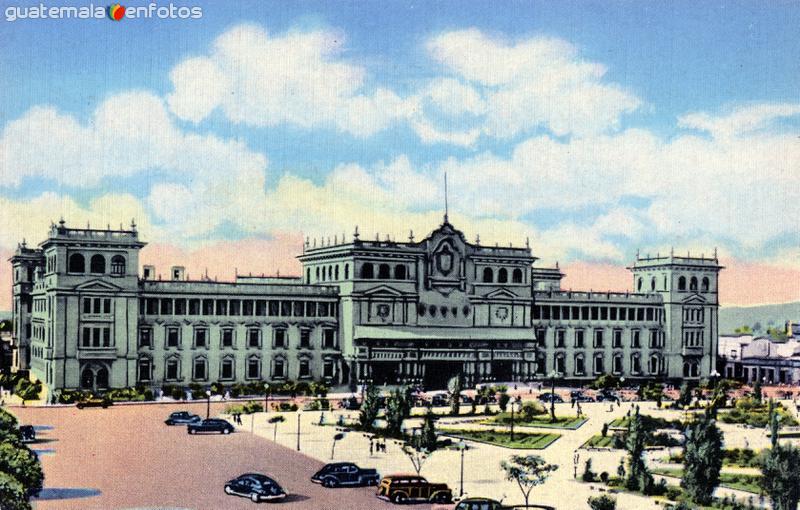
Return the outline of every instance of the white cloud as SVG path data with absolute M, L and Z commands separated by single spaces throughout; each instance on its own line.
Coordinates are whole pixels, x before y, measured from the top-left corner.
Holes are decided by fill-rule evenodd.
M 286 123 L 308 128 L 321 126 L 333 127 L 360 137 L 368 136 L 384 129 L 395 120 L 410 115 L 416 105 L 405 101 L 390 90 L 379 88 L 370 93 L 366 91 L 366 69 L 340 58 L 344 37 L 340 32 L 325 30 L 306 32 L 292 31 L 279 35 L 271 35 L 258 25 L 240 25 L 228 30 L 217 38 L 210 53 L 205 56 L 189 58 L 176 66 L 170 74 L 174 89 L 167 99 L 172 111 L 183 119 L 199 122 L 217 108 L 221 108 L 226 117 L 234 122 L 263 127 Z
M 477 87 L 476 95 L 482 95 L 481 111 L 485 110 L 483 132 L 488 136 L 506 138 L 540 127 L 546 127 L 559 136 L 570 134 L 584 136 L 616 129 L 622 115 L 636 110 L 642 104 L 638 98 L 618 85 L 602 82 L 607 69 L 600 64 L 581 60 L 575 47 L 563 40 L 552 38 L 533 38 L 516 42 L 505 41 L 490 37 L 476 29 L 445 32 L 430 39 L 426 45 L 430 55 L 447 69 Z
M 712 136 L 719 139 L 732 138 L 742 135 L 749 134 L 767 127 L 775 121 L 784 118 L 800 115 L 800 104 L 756 104 L 737 108 L 725 116 L 716 116 L 703 112 L 690 113 L 680 117 L 677 121 L 680 127 L 691 128 L 709 132 Z

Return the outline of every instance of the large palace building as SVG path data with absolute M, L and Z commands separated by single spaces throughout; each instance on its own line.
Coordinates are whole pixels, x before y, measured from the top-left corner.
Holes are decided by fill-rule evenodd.
M 322 380 L 334 385 L 370 380 L 378 384 L 420 381 L 428 388 L 443 387 L 451 376 L 461 373 L 469 386 L 485 381 L 529 381 L 557 374 L 561 380 L 580 382 L 608 372 L 630 379 L 652 378 L 666 380 L 707 377 L 714 368 L 718 330 L 718 261 L 715 257 L 638 256 L 632 266 L 634 292 L 562 291 L 562 272 L 557 268 L 537 268 L 530 247 L 492 247 L 470 242 L 446 219 L 425 239 L 402 242 L 360 239 L 357 228 L 351 239 L 304 244 L 301 277 L 238 277 L 232 282 L 187 279 L 183 267 L 173 267 L 164 281 L 150 265 L 139 271 L 138 254 L 144 246 L 134 225 L 128 230 L 74 229 L 62 222 L 52 225 L 47 239 L 34 249 L 21 244 L 12 258 L 14 366 L 29 372 L 53 390 L 68 388 L 100 389 L 144 385 L 150 386 L 293 380 Z

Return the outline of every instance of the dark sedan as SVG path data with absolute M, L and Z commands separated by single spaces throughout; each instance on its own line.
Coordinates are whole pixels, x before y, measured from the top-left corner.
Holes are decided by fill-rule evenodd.
M 551 402 L 560 403 L 564 402 L 561 396 L 557 394 L 551 393 L 543 393 L 538 396 L 539 401 L 550 403 Z
M 367 469 L 361 468 L 352 463 L 340 462 L 342 463 L 331 463 L 326 465 L 311 477 L 311 481 L 315 483 L 319 483 L 328 488 L 333 488 L 343 486 L 372 486 L 377 485 L 380 480 L 380 476 L 375 469 Z
M 23 443 L 31 443 L 36 441 L 36 433 L 34 427 L 31 425 L 20 425 L 19 428 L 20 435 Z
M 231 495 L 246 497 L 255 503 L 263 501 L 276 501 L 286 498 L 286 493 L 276 481 L 262 474 L 247 473 L 225 483 L 224 490 L 226 494 Z
M 578 391 L 572 391 L 570 394 L 570 399 L 575 402 L 595 402 L 594 398 L 582 392 Z
M 234 426 L 225 420 L 221 419 L 206 419 L 201 421 L 193 423 L 189 423 L 187 426 L 187 431 L 190 434 L 205 433 L 214 433 L 229 434 L 235 430 Z
M 186 411 L 177 411 L 172 413 L 171 413 L 169 417 L 165 420 L 165 424 L 170 426 L 175 425 L 184 425 L 192 423 L 196 423 L 202 421 L 201 417 L 195 414 L 192 414 Z

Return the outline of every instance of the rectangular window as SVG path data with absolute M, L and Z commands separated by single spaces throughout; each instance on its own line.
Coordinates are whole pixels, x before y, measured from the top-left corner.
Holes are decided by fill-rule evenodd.
M 281 316 L 287 317 L 291 316 L 292 301 L 281 301 Z
M 581 319 L 584 320 L 589 320 L 589 313 L 590 311 L 588 306 L 583 306 L 581 309 Z
M 274 347 L 279 348 L 286 348 L 286 329 L 274 329 Z
M 594 347 L 597 348 L 602 348 L 603 346 L 603 330 L 599 329 L 597 329 L 594 333 Z
M 602 356 L 596 356 L 594 359 L 594 373 L 596 374 L 600 374 L 604 372 L 604 361 Z
M 275 317 L 280 315 L 280 303 L 281 302 L 273 300 L 269 301 L 269 316 L 271 316 Z
M 300 360 L 299 367 L 298 378 L 307 378 L 311 377 L 310 364 L 309 360 L 304 359 Z
M 285 377 L 285 364 L 284 360 L 280 359 L 276 359 L 274 362 L 273 378 L 281 378 Z
M 654 319 L 654 310 L 652 307 L 648 307 L 646 313 L 648 322 L 649 321 L 653 321 Z
M 644 308 L 637 308 L 637 320 L 640 321 L 644 321 Z
M 584 330 L 580 329 L 579 330 L 575 330 L 575 345 L 573 345 L 577 348 L 583 348 L 585 344 L 584 335 Z
M 198 299 L 190 299 L 189 302 L 189 312 L 188 310 L 189 315 L 200 315 L 201 307 L 201 301 Z
M 562 306 L 561 309 L 561 315 L 563 320 L 570 320 L 570 307 L 566 306 Z
M 613 371 L 615 374 L 619 374 L 623 372 L 623 359 L 621 355 L 619 356 L 615 356 L 613 360 Z
M 560 374 L 563 374 L 565 371 L 565 360 L 563 356 L 564 355 L 560 355 L 555 357 L 555 371 Z
M 234 360 L 230 358 L 226 358 L 222 360 L 220 374 L 220 378 L 224 380 L 229 380 L 234 378 Z
M 234 333 L 233 329 L 227 328 L 221 330 L 221 347 L 233 347 L 233 339 Z
M 542 309 L 542 319 L 545 320 L 550 320 L 551 316 L 551 310 L 549 306 L 543 306 Z
M 622 330 L 614 330 L 613 333 L 612 347 L 617 348 L 623 347 L 622 346 Z
M 260 358 L 253 357 L 248 359 L 247 372 L 247 379 L 260 379 L 261 375 L 260 376 L 261 363 Z
M 601 307 L 600 310 L 600 319 L 604 321 L 607 320 L 608 316 L 608 307 Z
M 235 316 L 241 315 L 241 301 L 239 300 L 231 300 L 230 303 L 230 315 Z
M 555 306 L 551 307 L 551 315 L 553 320 L 560 320 L 561 318 L 561 310 L 559 306 Z
M 225 316 L 223 315 L 228 315 L 228 305 L 227 300 L 217 300 L 216 303 L 216 315 Z
M 94 314 L 98 314 L 102 313 L 101 306 L 101 298 L 94 298 L 93 301 L 93 312 Z
M 617 311 L 618 311 L 617 307 L 611 307 L 610 310 L 610 320 L 615 321 L 617 320 Z
M 640 356 L 633 356 L 631 359 L 631 370 L 633 374 L 639 374 L 641 371 L 641 361 L 639 357 Z
M 334 363 L 331 361 L 325 361 L 323 365 L 323 377 L 328 378 L 332 378 L 334 375 Z
M 175 299 L 174 304 L 174 315 L 186 315 L 186 299 L 178 298 L 180 299 Z
M 139 343 L 139 347 L 152 347 L 152 330 L 147 328 L 145 329 L 141 329 L 140 332 Z
M 158 312 L 158 300 L 154 298 L 147 298 L 146 303 L 146 311 L 147 315 L 156 315 Z
M 168 380 L 177 380 L 179 377 L 179 364 L 178 360 L 174 359 L 170 359 L 166 361 L 166 367 L 165 371 L 166 375 L 165 378 Z
M 242 303 L 242 315 L 249 316 L 255 315 L 254 314 L 254 302 L 251 300 L 243 300 Z
M 167 338 L 166 345 L 167 348 L 175 348 L 179 347 L 179 327 L 168 327 L 166 337 Z
M 266 316 L 267 314 L 267 301 L 265 300 L 257 300 L 256 303 L 256 315 L 259 316 Z
M 248 330 L 248 346 L 252 348 L 256 348 L 260 347 L 260 330 L 254 328 Z
M 300 334 L 300 348 L 310 348 L 310 344 L 311 330 L 309 329 L 301 329 Z
M 542 347 L 546 347 L 546 337 L 547 329 L 545 328 L 537 328 L 536 331 L 536 339 L 538 346 Z
M 195 329 L 195 338 L 194 347 L 200 347 L 207 348 L 207 329 Z
M 91 299 L 89 298 L 84 298 L 83 301 L 83 313 L 87 313 L 85 314 L 91 313 Z
M 534 320 L 538 320 L 540 319 L 542 314 L 541 311 L 541 305 L 537 305 L 533 307 L 533 312 L 532 310 Z
M 323 347 L 329 349 L 336 348 L 336 333 L 334 329 L 323 329 Z
M 595 306 L 593 307 L 591 307 L 591 320 L 598 320 L 599 318 L 599 308 Z
M 324 302 L 320 302 L 319 304 L 318 302 L 318 314 L 320 317 L 324 317 L 329 315 L 328 308 L 328 303 Z
M 194 360 L 193 369 L 193 378 L 196 380 L 204 380 L 207 378 L 206 373 L 206 360 L 203 358 L 198 358 Z
M 172 299 L 165 298 L 160 300 L 160 306 L 161 312 L 160 310 L 161 315 L 171 315 L 172 313 Z
M 566 334 L 565 330 L 561 329 L 557 330 L 556 331 L 556 336 L 555 347 L 560 348 L 566 347 L 565 346 L 565 338 Z
M 575 358 L 575 375 L 584 375 L 585 373 L 585 361 L 583 357 L 579 356 Z
M 640 348 L 641 346 L 640 335 L 640 331 L 635 329 L 631 331 L 631 347 L 634 348 Z
M 82 331 L 82 345 L 85 347 L 90 347 L 91 345 L 91 328 L 84 328 Z
M 310 317 L 314 317 L 318 314 L 316 314 L 317 309 L 316 311 L 317 306 L 315 302 L 306 302 L 306 316 Z
M 301 301 L 295 301 L 293 307 L 294 311 L 293 314 L 295 317 L 302 317 L 306 314 L 304 314 L 305 310 L 305 303 Z
M 107 328 L 103 328 L 103 347 L 110 347 L 111 343 L 110 338 L 110 328 L 106 327 Z

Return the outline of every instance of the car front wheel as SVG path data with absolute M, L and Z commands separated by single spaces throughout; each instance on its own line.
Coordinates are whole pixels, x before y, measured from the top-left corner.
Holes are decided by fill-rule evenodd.
M 250 496 L 251 501 L 255 503 L 259 503 L 260 501 L 259 495 L 256 493 L 252 493 Z
M 188 430 L 187 428 L 188 434 L 195 434 L 196 431 L 193 429 L 189 428 Z
M 398 504 L 403 504 L 407 502 L 407 498 L 405 494 L 401 493 L 397 493 L 393 495 L 391 499 L 393 503 Z
M 336 487 L 336 483 L 335 480 L 328 478 L 323 481 L 323 486 L 327 488 L 332 488 Z
M 233 493 L 233 491 L 231 487 L 227 485 L 224 488 L 224 492 L 228 495 L 232 495 Z
M 445 493 L 439 493 L 433 498 L 435 503 L 444 504 L 445 504 L 449 503 L 451 498 Z
M 231 431 L 229 429 L 225 428 L 226 429 L 223 429 L 222 433 L 226 435 L 230 433 Z

